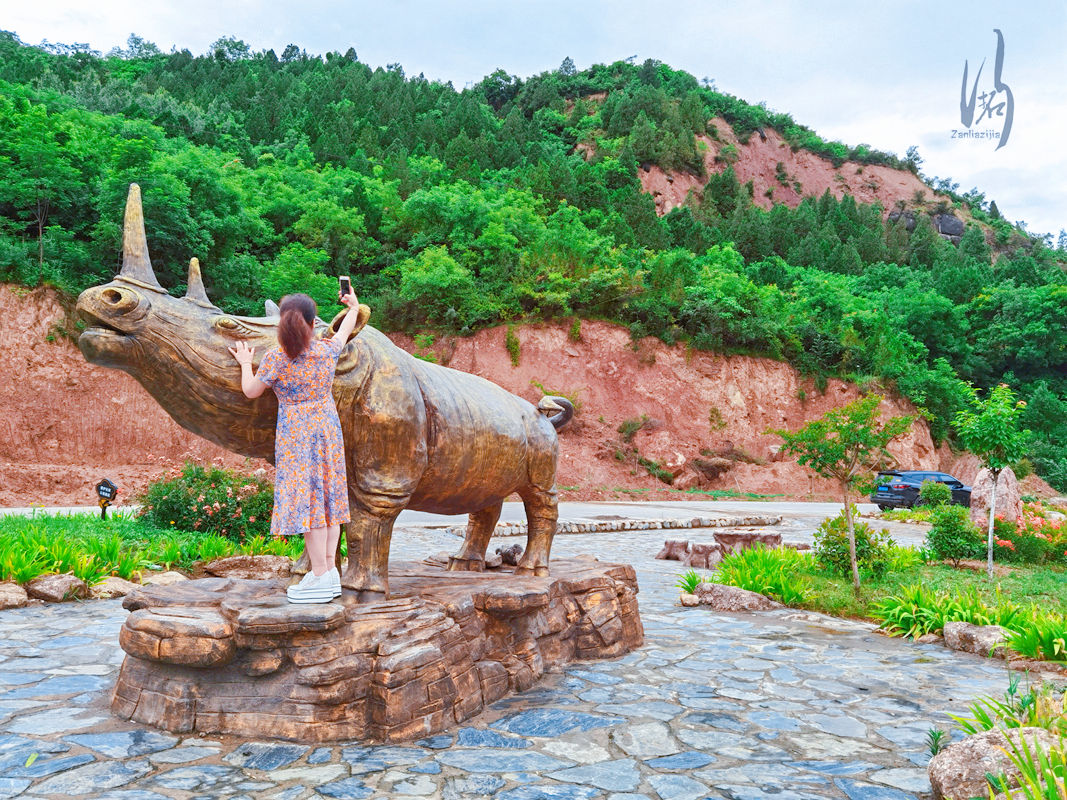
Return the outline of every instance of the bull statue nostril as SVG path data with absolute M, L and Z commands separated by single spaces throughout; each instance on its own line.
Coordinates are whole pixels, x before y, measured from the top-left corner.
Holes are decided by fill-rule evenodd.
M 112 304 L 118 304 L 122 299 L 122 293 L 114 289 L 108 289 L 103 292 L 102 296 L 105 301 Z

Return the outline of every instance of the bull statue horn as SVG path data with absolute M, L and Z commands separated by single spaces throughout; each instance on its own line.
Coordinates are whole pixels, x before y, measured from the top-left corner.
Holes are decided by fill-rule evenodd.
M 125 212 L 123 234 L 123 258 L 122 267 L 118 277 L 126 279 L 142 285 L 163 291 L 155 275 L 150 260 L 145 230 L 140 188 L 138 184 L 134 183 L 130 185 Z
M 198 258 L 194 257 L 190 260 L 187 284 L 187 290 L 185 298 L 203 307 L 211 309 L 218 310 L 210 301 L 207 295 L 203 282 Z
M 278 305 L 272 299 L 266 299 L 264 303 L 265 315 L 267 317 L 280 317 L 280 310 Z

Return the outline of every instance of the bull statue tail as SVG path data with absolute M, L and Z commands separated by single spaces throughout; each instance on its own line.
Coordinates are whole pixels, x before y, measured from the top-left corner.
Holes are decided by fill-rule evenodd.
M 556 430 L 563 428 L 572 418 L 574 414 L 574 407 L 571 401 L 563 397 L 547 395 L 538 402 L 538 410 L 547 417 Z

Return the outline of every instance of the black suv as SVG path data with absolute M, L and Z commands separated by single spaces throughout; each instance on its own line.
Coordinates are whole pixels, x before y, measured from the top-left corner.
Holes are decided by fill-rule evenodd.
M 945 484 L 951 489 L 953 503 L 964 506 L 970 506 L 972 489 L 952 476 L 945 473 L 928 471 L 887 471 L 878 473 L 876 490 L 870 495 L 870 501 L 884 511 L 890 508 L 913 507 L 919 503 L 920 488 L 923 481 L 933 481 Z

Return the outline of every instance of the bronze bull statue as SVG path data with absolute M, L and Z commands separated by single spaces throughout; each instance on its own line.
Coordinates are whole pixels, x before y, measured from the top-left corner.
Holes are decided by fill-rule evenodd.
M 366 323 L 370 311 L 362 305 L 358 325 L 341 354 L 333 388 L 344 435 L 351 520 L 347 526 L 348 564 L 341 583 L 348 590 L 388 596 L 388 560 L 393 523 L 404 507 L 442 514 L 470 514 L 465 542 L 449 563 L 450 570 L 480 570 L 505 497 L 515 492 L 523 500 L 528 519 L 528 543 L 516 570 L 519 574 L 547 575 L 557 516 L 555 481 L 558 447 L 556 430 L 570 419 L 574 408 L 563 398 L 544 397 L 538 407 L 481 378 L 414 358 Z M 240 371 L 226 349 L 243 339 L 261 356 L 276 343 L 277 308 L 268 300 L 265 318 L 228 315 L 209 302 L 195 257 L 190 264 L 187 294 L 182 299 L 169 296 L 155 277 L 148 253 L 139 186 L 130 186 L 124 221 L 122 270 L 112 282 L 83 291 L 76 308 L 89 325 L 77 342 L 88 362 L 125 371 L 137 379 L 181 426 L 231 451 L 273 462 L 277 402 L 272 391 L 251 402 L 241 392 Z M 318 335 L 331 331 L 341 316 L 330 327 L 318 320 Z

